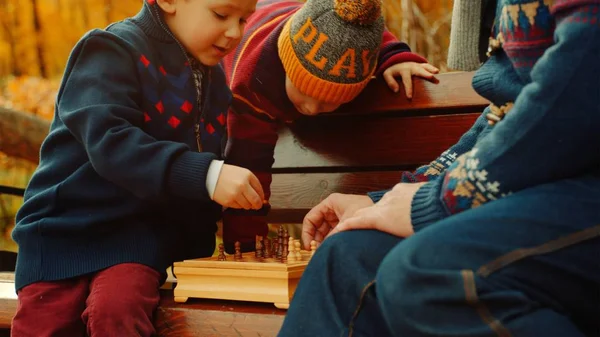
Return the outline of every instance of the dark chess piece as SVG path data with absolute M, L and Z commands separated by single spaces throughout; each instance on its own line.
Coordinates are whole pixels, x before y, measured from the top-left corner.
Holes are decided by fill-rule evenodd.
M 274 238 L 272 242 L 271 257 L 275 258 L 277 257 L 277 253 L 279 249 L 279 245 L 278 238 Z
M 263 251 L 262 236 L 256 236 L 255 249 L 255 257 L 259 259 L 263 258 Z
M 278 235 L 276 239 L 278 243 L 277 246 L 277 250 L 275 254 L 276 258 L 279 260 L 281 260 L 283 251 L 283 226 L 281 225 L 278 229 Z
M 241 243 L 238 241 L 236 241 L 234 245 L 235 249 L 234 260 L 241 260 L 243 257 L 241 250 Z
M 226 261 L 226 256 L 224 250 L 224 245 L 221 243 L 218 248 L 219 250 L 218 260 L 221 261 Z
M 272 258 L 271 241 L 268 237 L 265 237 L 263 241 L 263 250 L 264 248 L 263 256 L 266 258 Z
M 286 229 L 284 232 L 283 241 L 283 245 L 281 261 L 283 262 L 287 262 L 287 257 L 289 253 L 289 235 Z

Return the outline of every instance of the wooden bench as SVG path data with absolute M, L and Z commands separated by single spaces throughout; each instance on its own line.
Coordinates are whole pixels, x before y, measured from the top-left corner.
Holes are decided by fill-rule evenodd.
M 393 94 L 382 81 L 368 88 L 350 107 L 345 107 L 338 113 L 310 118 L 280 130 L 280 136 L 276 149 L 272 190 L 270 222 L 283 224 L 300 223 L 308 210 L 331 193 L 365 193 L 369 191 L 389 188 L 399 181 L 402 170 L 409 170 L 433 160 L 456 141 L 471 126 L 488 102 L 476 94 L 471 87 L 472 73 L 446 73 L 438 76 L 440 83 L 434 84 L 421 80 L 415 80 L 415 94 L 412 101 L 408 101 L 403 94 Z M 156 325 L 160 336 L 275 336 L 282 323 L 286 311 L 277 309 L 271 304 L 192 299 L 183 304 L 174 302 L 171 290 L 162 290 L 162 298 L 156 319 Z M 15 299 L 4 298 L 0 300 L 0 327 L 9 328 L 11 319 L 16 307 Z

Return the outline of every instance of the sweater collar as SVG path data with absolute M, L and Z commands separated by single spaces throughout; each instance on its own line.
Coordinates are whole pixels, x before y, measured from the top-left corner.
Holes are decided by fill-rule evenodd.
M 133 19 L 147 35 L 162 42 L 173 42 L 175 38 L 164 21 L 163 20 L 161 11 L 155 1 L 151 4 L 144 0 L 142 8 Z
M 142 8 L 133 19 L 147 35 L 162 42 L 170 43 L 174 42 L 179 43 L 164 21 L 163 19 L 161 10 L 154 1 L 151 5 L 148 1 L 144 1 Z M 204 74 L 207 67 L 196 60 L 193 56 L 186 52 L 185 53 L 190 62 L 190 66 Z

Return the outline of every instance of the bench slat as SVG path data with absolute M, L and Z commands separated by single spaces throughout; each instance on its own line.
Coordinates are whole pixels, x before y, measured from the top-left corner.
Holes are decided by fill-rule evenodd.
M 286 311 L 277 309 L 272 304 L 266 303 L 255 303 L 232 301 L 190 299 L 187 303 L 176 303 L 173 299 L 173 293 L 169 291 L 162 291 L 160 305 L 155 318 L 155 325 L 159 336 L 164 337 L 218 336 L 230 337 L 247 336 L 276 336 L 282 324 Z
M 305 171 L 322 172 L 334 169 L 349 171 L 372 167 L 407 168 L 430 162 L 458 140 L 462 134 L 472 126 L 479 113 L 454 115 L 409 117 L 404 118 L 384 117 L 377 118 L 349 116 L 343 118 L 331 117 L 310 121 L 310 125 L 300 123 L 292 128 L 281 128 L 275 151 L 275 160 L 273 172 L 300 172 Z
M 270 223 L 301 223 L 304 216 L 311 208 L 332 193 L 364 194 L 370 191 L 386 189 L 399 182 L 401 175 L 401 171 L 387 171 L 377 172 L 332 173 L 308 173 L 286 174 L 277 174 L 273 177 L 271 202 L 272 208 L 268 218 Z
M 418 112 L 430 115 L 452 112 L 472 112 L 477 110 L 481 111 L 489 102 L 474 91 L 471 84 L 474 72 L 452 72 L 438 75 L 439 83 L 435 84 L 416 77 L 413 82 L 413 100 L 408 100 L 403 92 L 393 93 L 388 87 L 383 80 L 377 80 L 373 85 L 369 85 L 352 103 L 341 109 L 340 113 L 359 114 L 369 114 L 374 111 L 384 112 L 383 111 L 403 114 L 407 112 Z

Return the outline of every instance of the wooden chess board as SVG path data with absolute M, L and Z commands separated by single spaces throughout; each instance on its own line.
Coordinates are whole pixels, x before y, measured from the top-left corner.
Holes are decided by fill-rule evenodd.
M 174 289 L 175 302 L 185 302 L 190 298 L 205 298 L 273 303 L 277 308 L 287 309 L 292 298 L 299 280 L 311 256 L 311 252 L 301 250 L 302 260 L 282 263 L 274 258 L 256 258 L 254 252 L 244 253 L 241 260 L 234 260 L 234 255 L 227 255 L 227 260 L 221 261 L 214 257 L 188 260 L 174 264 L 174 272 L 177 279 L 177 283 Z

